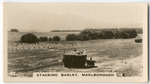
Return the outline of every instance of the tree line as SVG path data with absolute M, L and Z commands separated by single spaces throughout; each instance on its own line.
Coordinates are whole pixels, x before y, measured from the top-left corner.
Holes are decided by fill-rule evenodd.
M 9 30 L 12 32 L 19 32 L 19 30 L 12 28 L 14 29 Z
M 127 29 L 123 28 L 125 29 L 121 28 L 123 29 L 101 29 L 97 30 L 93 29 L 86 29 L 82 31 L 78 34 L 69 34 L 67 35 L 65 40 L 68 41 L 77 41 L 75 40 L 82 41 L 90 40 L 103 39 L 124 39 L 135 38 L 137 35 L 138 34 L 136 30 L 134 29 L 129 29 L 125 28 Z M 27 33 L 29 34 L 26 34 L 22 36 L 21 35 L 20 42 L 27 43 L 35 43 L 41 41 L 60 41 L 61 38 L 59 36 L 49 37 L 50 38 L 46 37 L 39 37 L 39 38 L 33 34 L 31 33 Z
M 115 28 L 109 29 L 111 28 L 100 28 L 102 29 L 94 28 L 96 29 L 92 28 L 87 28 L 83 30 L 86 31 L 111 31 L 124 30 L 128 30 L 132 29 L 136 31 L 138 35 L 139 34 L 143 34 L 143 29 L 141 28 Z
M 22 35 L 20 39 L 20 42 L 25 43 L 36 43 L 40 41 L 60 41 L 61 38 L 59 36 L 49 37 L 50 38 L 46 37 L 39 37 L 39 38 L 33 34 L 31 33 L 27 33 L 29 34 Z
M 123 38 L 121 39 L 135 38 L 137 35 L 137 31 L 134 29 L 115 29 L 117 30 L 113 29 L 107 30 L 109 29 L 101 30 L 88 30 L 86 29 L 82 31 L 78 34 L 70 34 L 66 36 L 66 40 L 69 41 L 73 41 L 77 40 L 84 41 L 88 40 L 103 39 L 114 39 Z
M 49 32 L 81 32 L 83 30 L 52 30 Z

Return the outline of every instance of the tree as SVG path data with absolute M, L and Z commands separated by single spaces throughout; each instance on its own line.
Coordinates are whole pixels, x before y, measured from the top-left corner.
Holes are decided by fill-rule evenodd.
M 40 39 L 39 37 L 40 41 L 47 41 L 48 39 L 48 37 L 40 37 Z
M 16 29 L 12 29 L 9 31 L 14 32 L 18 32 L 20 31 Z
M 49 37 L 49 41 L 53 41 L 53 38 L 51 37 Z
M 33 35 L 35 34 L 29 33 L 28 34 L 22 35 L 20 39 L 22 41 L 20 42 L 27 43 L 36 43 L 40 40 L 36 37 L 38 36 Z
M 74 34 L 70 34 L 66 36 L 66 40 L 69 41 L 75 41 L 77 38 L 78 37 Z
M 60 37 L 58 36 L 54 36 L 53 39 L 55 41 L 60 41 Z

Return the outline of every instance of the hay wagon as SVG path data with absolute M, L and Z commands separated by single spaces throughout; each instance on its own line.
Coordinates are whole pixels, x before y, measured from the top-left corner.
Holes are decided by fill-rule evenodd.
M 142 38 L 141 36 L 137 36 L 135 39 L 136 44 L 137 43 L 141 43 L 143 39 Z
M 66 53 L 63 54 L 63 60 L 62 60 L 65 67 L 72 68 L 81 68 L 90 67 L 94 66 L 95 61 L 92 60 L 92 58 L 89 60 L 87 60 L 87 55 L 86 51 L 77 51 L 75 50 L 74 52 Z
M 137 43 L 141 43 L 142 41 L 142 39 L 135 39 L 136 44 Z

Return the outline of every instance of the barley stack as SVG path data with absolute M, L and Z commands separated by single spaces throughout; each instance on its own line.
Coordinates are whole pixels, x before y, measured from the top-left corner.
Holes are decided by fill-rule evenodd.
M 142 41 L 142 40 L 141 36 L 137 36 L 135 39 L 136 44 L 137 43 L 141 43 Z
M 80 68 L 85 67 L 85 64 L 87 56 L 86 52 L 81 51 L 77 51 L 75 52 L 65 53 L 63 56 L 63 62 L 65 67 L 72 68 Z

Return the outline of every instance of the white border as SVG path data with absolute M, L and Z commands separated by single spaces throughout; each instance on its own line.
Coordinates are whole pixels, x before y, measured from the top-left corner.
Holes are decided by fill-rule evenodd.
M 0 5 L 0 10 L 1 8 L 0 14 L 1 18 L 0 16 L 0 26 L 1 24 L 0 29 L 1 29 L 0 32 L 1 41 L 0 42 L 0 46 L 3 46 L 3 40 L 2 42 L 3 38 L 3 34 L 2 21 L 2 2 L 15 2 L 30 3 L 49 3 L 47 2 L 52 3 L 144 3 L 145 2 L 150 3 L 150 0 L 0 0 L 1 4 Z M 0 63 L 1 61 L 0 66 L 0 76 L 1 74 L 0 79 L 0 84 L 4 84 L 4 82 L 2 82 L 2 75 L 3 77 L 2 71 L 3 61 L 2 63 L 3 59 L 3 47 L 0 48 L 0 54 L 1 52 L 0 56 L 1 54 L 0 59 Z M 20 84 L 26 84 L 24 83 L 17 83 Z M 8 82 L 7 84 L 9 84 Z M 42 84 L 41 82 L 40 84 Z

